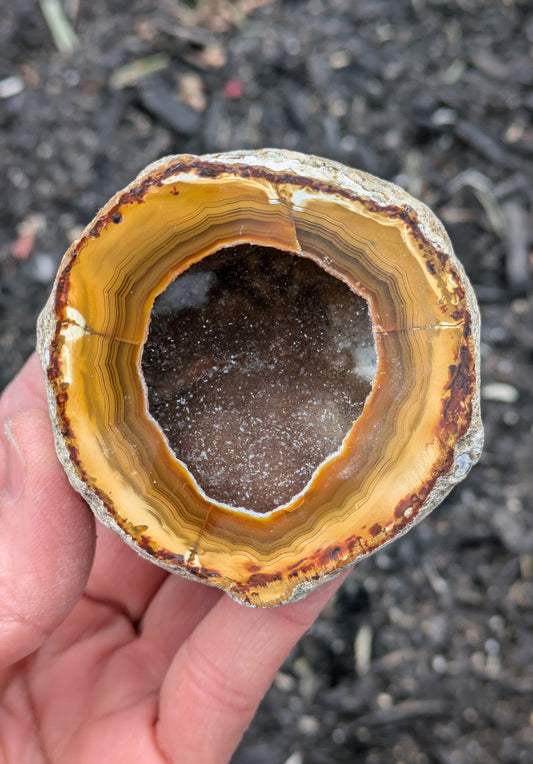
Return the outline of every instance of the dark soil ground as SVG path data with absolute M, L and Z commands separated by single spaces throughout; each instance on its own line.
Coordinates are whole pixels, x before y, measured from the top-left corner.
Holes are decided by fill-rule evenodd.
M 65 11 L 77 36 L 73 52 L 60 52 L 36 0 L 0 0 L 0 163 L 2 183 L 0 218 L 0 382 L 5 385 L 34 348 L 34 325 L 63 251 L 109 196 L 149 162 L 166 153 L 203 153 L 243 147 L 276 146 L 324 155 L 398 182 L 431 206 L 444 221 L 478 295 L 483 315 L 483 408 L 487 443 L 481 462 L 438 510 L 399 542 L 356 567 L 340 593 L 285 662 L 234 758 L 234 764 L 327 764 L 333 762 L 376 764 L 527 764 L 533 763 L 533 395 L 533 298 L 530 293 L 533 237 L 533 7 L 529 0 L 277 0 L 202 0 L 185 4 L 175 0 L 64 0 Z

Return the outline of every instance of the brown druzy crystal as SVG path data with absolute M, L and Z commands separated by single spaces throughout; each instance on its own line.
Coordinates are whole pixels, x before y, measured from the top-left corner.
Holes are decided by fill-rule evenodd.
M 317 466 L 341 447 L 343 440 L 362 411 L 377 366 L 367 302 L 312 261 L 270 248 L 240 245 L 209 256 L 187 270 L 156 299 L 142 361 L 143 374 L 147 385 L 150 412 L 163 430 L 175 455 L 184 462 L 207 496 L 221 503 L 265 513 L 287 503 L 306 486 Z

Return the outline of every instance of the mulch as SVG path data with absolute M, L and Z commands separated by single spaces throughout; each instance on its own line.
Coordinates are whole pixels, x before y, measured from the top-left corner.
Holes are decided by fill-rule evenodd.
M 395 181 L 431 206 L 444 222 L 474 286 L 482 311 L 483 412 L 487 443 L 480 463 L 434 514 L 397 543 L 356 567 L 341 591 L 284 664 L 233 759 L 234 764 L 401 764 L 531 764 L 533 760 L 533 469 L 533 301 L 531 291 L 533 232 L 533 8 L 528 0 L 235 0 L 157 0 L 63 0 L 69 34 L 61 35 L 34 0 L 3 1 L 0 16 L 0 164 L 3 186 L 0 213 L 0 382 L 5 386 L 35 346 L 35 323 L 64 250 L 105 201 L 148 163 L 166 153 L 196 153 L 274 146 L 323 155 Z

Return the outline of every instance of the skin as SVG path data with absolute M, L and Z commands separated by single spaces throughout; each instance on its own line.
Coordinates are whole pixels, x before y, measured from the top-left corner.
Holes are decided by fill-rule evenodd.
M 221 764 L 228 761 L 283 660 L 338 587 L 344 576 L 323 586 L 301 602 L 270 609 L 245 609 L 217 590 L 166 573 L 135 555 L 114 533 L 96 523 L 84 500 L 72 490 L 55 455 L 41 370 L 37 357 L 33 355 L 0 399 L 0 418 L 5 424 L 0 453 L 0 764 L 86 764 L 136 760 L 145 764 Z

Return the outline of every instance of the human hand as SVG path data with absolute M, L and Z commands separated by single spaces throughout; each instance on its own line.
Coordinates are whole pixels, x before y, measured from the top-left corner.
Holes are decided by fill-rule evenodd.
M 40 365 L 35 354 L 0 399 L 0 420 L 6 424 L 0 450 L 2 496 L 0 506 L 0 761 L 4 764 L 73 764 L 140 762 L 144 764 L 222 764 L 229 760 L 280 664 L 345 577 L 326 584 L 303 601 L 271 609 L 246 609 L 218 590 L 168 574 L 137 556 L 116 534 L 96 522 L 84 501 L 73 491 L 55 455 Z

